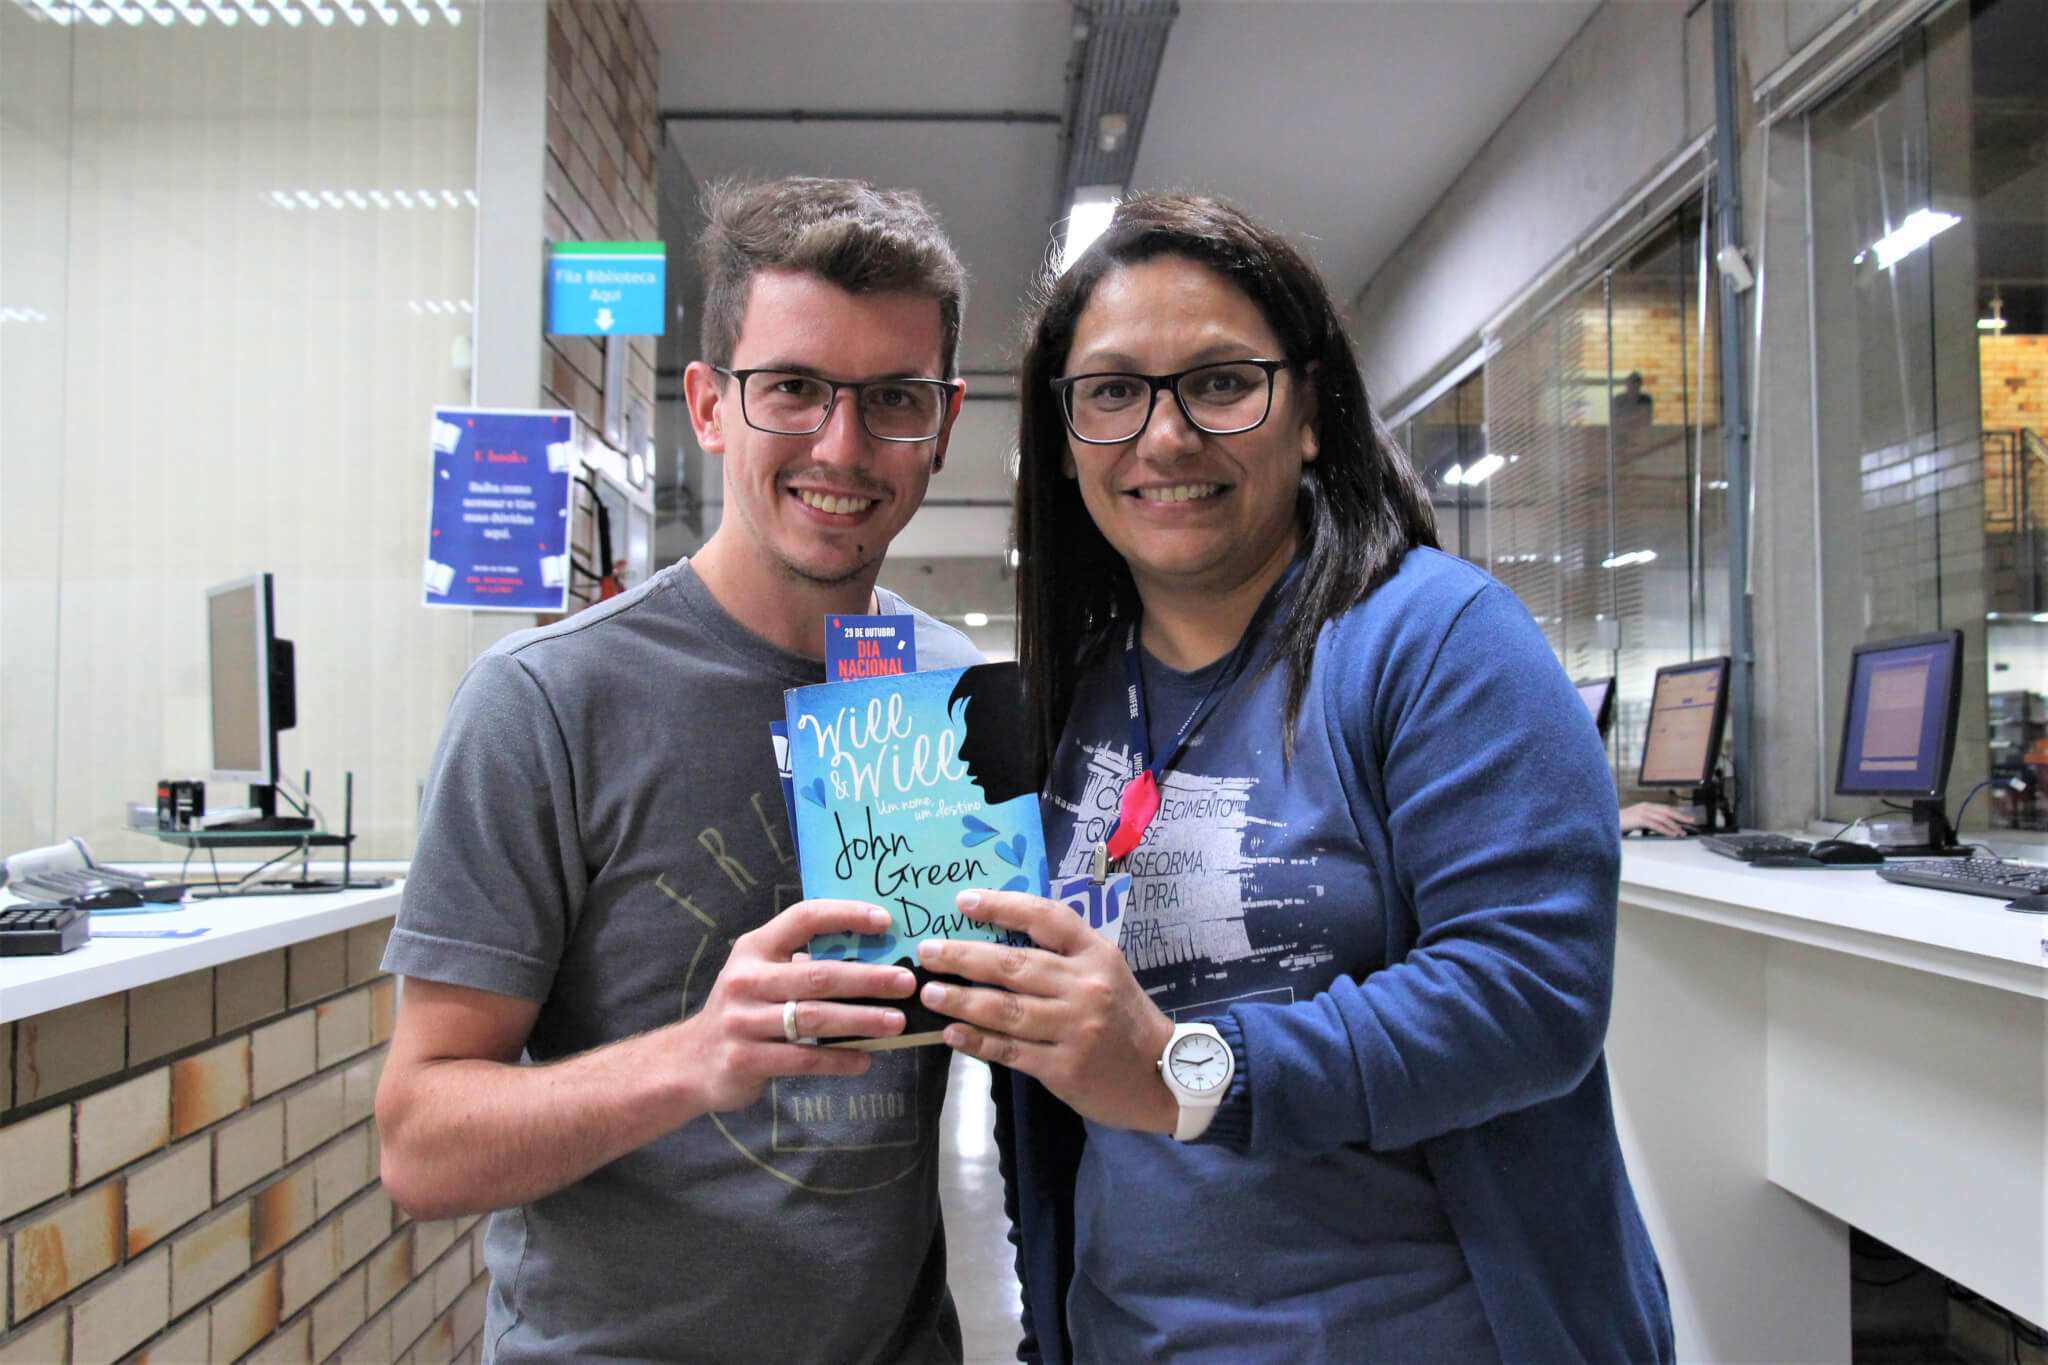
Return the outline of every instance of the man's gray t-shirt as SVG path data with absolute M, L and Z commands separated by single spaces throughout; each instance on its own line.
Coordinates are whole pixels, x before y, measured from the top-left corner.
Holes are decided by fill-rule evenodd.
M 783 716 L 783 689 L 823 681 L 823 665 L 773 646 L 728 616 L 685 562 L 560 624 L 509 638 L 477 660 L 456 693 L 427 786 L 420 836 L 384 965 L 387 971 L 541 1002 L 526 1054 L 544 1063 L 672 1023 L 700 1009 L 736 938 L 802 897 L 767 723 Z M 493 1216 L 486 1247 L 492 1282 L 484 1336 L 485 1360 L 935 1362 L 961 1359 L 961 1332 L 948 1290 L 937 1181 L 938 1125 L 950 1052 L 938 1046 L 877 1052 L 865 1077 L 778 1080 L 748 1109 L 704 1116 L 543 1200 Z M 882 611 L 915 614 L 919 665 L 939 669 L 980 661 L 965 637 L 878 589 Z

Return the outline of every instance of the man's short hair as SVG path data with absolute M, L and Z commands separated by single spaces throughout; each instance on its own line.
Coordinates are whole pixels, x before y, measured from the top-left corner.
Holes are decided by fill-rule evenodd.
M 932 212 L 914 191 L 879 189 L 863 181 L 792 177 L 756 184 L 729 182 L 712 187 L 706 197 L 707 225 L 698 244 L 705 291 L 700 337 L 702 358 L 715 366 L 730 367 L 754 275 L 767 269 L 811 273 L 853 294 L 903 291 L 930 296 L 938 302 L 942 326 L 942 378 L 954 376 L 966 282 L 965 271 Z

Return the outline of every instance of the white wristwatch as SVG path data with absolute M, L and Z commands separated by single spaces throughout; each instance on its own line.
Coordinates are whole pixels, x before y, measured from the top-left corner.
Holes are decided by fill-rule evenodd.
M 1234 1076 L 1234 1058 L 1230 1048 L 1214 1025 L 1203 1023 L 1177 1024 L 1157 1064 L 1162 1078 L 1179 1103 L 1179 1115 L 1173 1137 L 1182 1142 L 1193 1142 L 1208 1128 Z

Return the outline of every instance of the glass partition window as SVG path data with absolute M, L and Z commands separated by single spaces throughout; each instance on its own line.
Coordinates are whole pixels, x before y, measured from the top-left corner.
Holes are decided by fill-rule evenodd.
M 2048 721 L 2040 701 L 2048 689 L 2048 596 L 2043 571 L 2048 477 L 2048 167 L 2039 150 L 2048 143 L 2048 9 L 2030 0 L 1959 0 L 1939 12 L 1809 116 L 1818 452 L 1822 546 L 1826 756 L 1838 751 L 1850 650 L 1862 642 L 1947 628 L 1965 632 L 1964 692 L 1949 802 L 1952 816 L 1979 781 L 1997 779 L 1970 808 L 1972 825 L 2048 828 L 2042 778 L 2048 771 Z M 1829 796 L 1825 813 L 1844 820 L 1870 812 L 1867 801 Z
M 1726 651 L 1727 632 L 1726 482 L 1718 436 L 1714 281 L 1703 267 L 1703 222 L 1696 206 L 1678 215 L 1627 257 L 1499 346 L 1486 365 L 1486 449 L 1500 463 L 1487 480 L 1469 555 L 1515 591 L 1542 626 L 1565 668 L 1575 677 L 1617 676 L 1610 752 L 1619 787 L 1629 792 L 1640 760 L 1654 677 L 1659 667 Z
M 1492 465 L 1486 462 L 1485 383 L 1484 372 L 1474 372 L 1422 409 L 1407 425 L 1406 439 L 1412 463 L 1430 486 L 1440 545 L 1445 551 L 1482 564 L 1475 543 L 1475 520 L 1483 515 Z
M 82 834 L 103 859 L 164 858 L 165 847 L 125 829 L 126 804 L 152 800 L 158 778 L 204 778 L 209 770 L 205 587 L 266 570 L 274 574 L 278 634 L 296 642 L 298 727 L 282 736 L 282 768 L 294 782 L 307 771 L 328 824 L 343 822 L 343 773 L 352 771 L 359 856 L 407 857 L 418 793 L 449 696 L 469 657 L 466 616 L 420 607 L 431 407 L 468 401 L 475 223 L 477 28 L 441 5 L 403 23 L 56 22 L 61 5 L 0 4 L 0 111 L 4 380 L 8 616 L 28 629 L 8 641 L 3 707 L 9 748 L 0 841 L 8 851 Z M 244 788 L 208 786 L 209 805 L 243 805 Z M 43 669 L 47 685 L 16 687 Z

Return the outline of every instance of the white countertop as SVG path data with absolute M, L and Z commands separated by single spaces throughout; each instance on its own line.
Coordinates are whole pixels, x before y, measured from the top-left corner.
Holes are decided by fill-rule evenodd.
M 397 914 L 403 882 L 385 888 L 326 893 L 230 897 L 192 901 L 162 912 L 94 915 L 94 927 L 117 931 L 206 929 L 192 938 L 101 938 L 65 954 L 0 958 L 0 1023 L 24 1018 L 345 930 Z
M 1623 839 L 1621 903 L 1713 922 L 2048 999 L 2048 916 L 2008 911 L 1999 899 L 1897 885 L 1882 880 L 1870 866 L 1817 869 L 1759 869 L 1711 852 L 1692 840 Z

